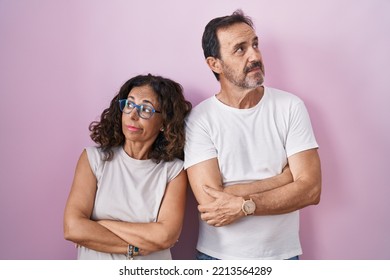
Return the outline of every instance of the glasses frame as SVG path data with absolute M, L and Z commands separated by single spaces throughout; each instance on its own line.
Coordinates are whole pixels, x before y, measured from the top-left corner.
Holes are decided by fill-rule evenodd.
M 150 119 L 154 114 L 155 113 L 162 113 L 162 112 L 155 109 L 154 108 L 153 106 L 145 104 L 141 104 L 139 105 L 132 101 L 128 99 L 120 99 L 119 101 L 118 99 L 119 107 L 122 113 L 126 114 L 130 114 L 133 110 L 135 108 L 137 112 L 138 117 L 142 118 L 143 119 Z M 146 118 L 142 116 L 141 115 L 140 111 L 144 108 L 142 107 L 146 107 L 151 108 L 151 116 Z M 133 107 L 130 112 L 127 113 L 123 110 L 129 102 Z M 125 103 L 122 109 L 122 104 L 124 101 Z

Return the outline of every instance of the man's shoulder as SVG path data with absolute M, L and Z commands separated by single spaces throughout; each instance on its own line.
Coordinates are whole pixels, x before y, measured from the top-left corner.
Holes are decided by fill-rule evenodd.
M 212 106 L 212 104 L 214 101 L 215 96 L 212 96 L 202 101 L 198 104 L 195 106 L 194 106 L 193 110 L 200 110 L 206 108 L 210 106 Z
M 197 117 L 205 115 L 205 113 L 210 112 L 214 107 L 214 96 L 212 96 L 200 102 L 200 103 L 193 107 L 193 108 L 190 113 L 189 117 L 191 118 L 195 116 L 197 116 Z
M 303 101 L 296 95 L 290 92 L 283 90 L 275 88 L 269 87 L 265 87 L 265 92 L 268 96 L 269 99 L 279 102 L 283 101 L 286 102 L 290 102 L 294 103 L 301 102 Z

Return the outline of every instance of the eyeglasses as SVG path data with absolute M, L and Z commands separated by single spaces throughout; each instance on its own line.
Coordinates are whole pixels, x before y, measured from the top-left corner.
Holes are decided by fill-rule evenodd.
M 119 102 L 120 109 L 123 113 L 128 114 L 132 112 L 134 108 L 136 108 L 138 116 L 143 119 L 148 119 L 152 117 L 154 113 L 161 113 L 161 112 L 156 110 L 151 106 L 146 104 L 142 104 L 138 105 L 135 103 L 127 99 L 120 99 Z

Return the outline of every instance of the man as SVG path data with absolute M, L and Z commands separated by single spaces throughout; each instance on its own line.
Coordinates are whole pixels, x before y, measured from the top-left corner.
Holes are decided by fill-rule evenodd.
M 309 117 L 303 102 L 298 97 L 286 92 L 263 86 L 264 76 L 264 67 L 257 37 L 251 19 L 238 10 L 231 15 L 214 19 L 208 23 L 203 34 L 202 43 L 206 62 L 220 83 L 220 92 L 196 106 L 188 118 L 186 124 L 185 168 L 187 169 L 191 187 L 199 204 L 198 208 L 201 216 L 197 248 L 198 252 L 197 259 L 297 259 L 302 252 L 299 237 L 299 209 L 319 203 L 321 188 L 321 177 L 320 162 L 317 150 L 318 146 L 313 133 Z

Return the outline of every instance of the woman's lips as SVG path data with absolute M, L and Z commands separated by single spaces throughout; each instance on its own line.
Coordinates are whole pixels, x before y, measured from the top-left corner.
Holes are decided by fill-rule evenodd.
M 135 131 L 139 131 L 142 129 L 134 126 L 128 125 L 126 125 L 127 129 L 130 131 L 137 132 Z

